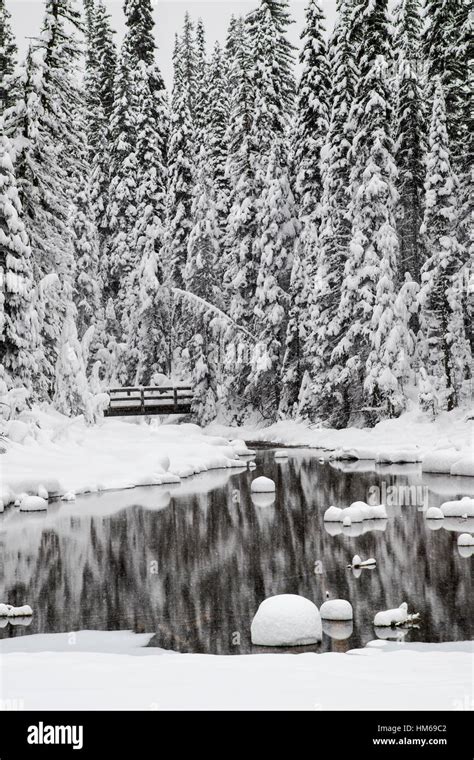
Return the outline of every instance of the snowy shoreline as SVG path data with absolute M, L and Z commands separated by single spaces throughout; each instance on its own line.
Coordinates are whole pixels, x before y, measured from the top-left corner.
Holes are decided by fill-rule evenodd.
M 191 709 L 280 710 L 403 710 L 472 710 L 472 641 L 438 644 L 369 642 L 365 648 L 344 653 L 331 653 L 227 655 L 184 654 L 147 647 L 151 635 L 119 631 L 111 632 L 81 631 L 76 633 L 25 636 L 0 642 L 2 662 L 2 702 L 21 702 L 19 709 L 64 710 L 84 709 L 181 710 Z
M 53 498 L 74 499 L 75 495 L 145 486 L 179 483 L 184 478 L 214 469 L 238 468 L 246 465 L 238 456 L 247 452 L 242 440 L 230 442 L 221 437 L 205 435 L 198 426 L 190 424 L 161 425 L 108 420 L 94 426 L 87 426 L 82 417 L 68 418 L 49 408 L 45 411 L 36 409 L 7 424 L 6 451 L 0 461 L 0 500 L 4 506 L 15 502 L 23 494 L 30 494 L 47 499 Z
M 329 460 L 362 460 L 373 461 L 378 464 L 413 463 L 421 465 L 423 472 L 470 476 L 474 476 L 473 420 L 467 418 L 467 410 L 458 409 L 452 412 L 442 414 L 433 421 L 417 409 L 406 413 L 395 419 L 384 420 L 372 428 L 347 428 L 343 429 L 317 428 L 306 423 L 293 420 L 282 420 L 268 426 L 248 426 L 232 427 L 214 422 L 205 429 L 211 435 L 239 437 L 253 445 L 262 444 L 267 447 L 272 444 L 282 447 L 306 447 L 320 450 L 321 458 Z
M 462 410 L 442 415 L 433 423 L 418 412 L 410 412 L 395 420 L 387 420 L 372 428 L 336 430 L 309 427 L 302 423 L 285 420 L 265 428 L 249 427 L 237 428 L 214 424 L 205 429 L 191 424 L 161 424 L 134 421 L 106 420 L 95 426 L 87 426 L 82 417 L 68 418 L 49 408 L 41 410 L 36 408 L 7 424 L 6 453 L 2 454 L 0 478 L 0 498 L 4 507 L 26 493 L 45 498 L 73 499 L 78 494 L 133 488 L 139 486 L 178 483 L 184 478 L 213 469 L 242 467 L 246 462 L 238 457 L 249 453 L 242 439 L 269 444 L 309 447 L 319 449 L 323 459 L 365 459 L 380 463 L 421 463 L 423 472 L 474 476 L 474 462 L 472 442 L 472 421 L 466 420 L 466 412 Z

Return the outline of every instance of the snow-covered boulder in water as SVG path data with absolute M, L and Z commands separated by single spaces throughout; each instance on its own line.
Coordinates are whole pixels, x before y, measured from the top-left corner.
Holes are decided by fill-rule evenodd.
M 20 511 L 43 511 L 47 510 L 48 502 L 43 498 L 39 496 L 29 495 L 23 495 L 20 501 Z
M 373 623 L 375 627 L 380 627 L 398 625 L 402 625 L 408 621 L 408 608 L 407 603 L 404 602 L 397 608 L 379 612 L 375 616 Z
M 279 449 L 275 451 L 274 456 L 275 459 L 287 459 L 288 457 L 288 453 L 286 450 L 282 449 Z
M 254 645 L 267 646 L 299 646 L 317 643 L 322 639 L 322 628 L 321 619 L 318 609 L 314 603 L 302 596 L 290 594 L 284 594 L 268 598 L 261 603 L 253 619 L 251 626 L 251 640 Z
M 324 513 L 324 521 L 329 522 L 341 522 L 342 518 L 341 516 L 343 510 L 339 508 L 334 506 L 330 506 Z
M 32 608 L 28 605 L 24 605 L 19 607 L 15 607 L 11 605 L 2 603 L 0 606 L 0 617 L 4 618 L 31 617 L 33 614 Z
M 353 616 L 353 612 L 352 605 L 348 601 L 341 599 L 336 599 L 332 600 L 329 600 L 323 603 L 320 609 L 320 614 L 323 619 L 335 621 L 341 621 L 352 620 Z
M 31 617 L 33 614 L 32 608 L 28 605 L 23 605 L 19 607 L 12 607 L 7 615 L 10 617 Z
M 237 455 L 246 456 L 251 456 L 255 454 L 254 450 L 248 448 L 246 442 L 242 439 L 235 439 L 230 442 L 230 446 L 232 447 L 234 451 Z
M 251 484 L 251 491 L 254 493 L 268 493 L 275 492 L 276 488 L 274 481 L 264 476 L 261 476 L 254 479 Z
M 425 519 L 430 520 L 443 520 L 444 516 L 444 515 L 441 509 L 433 506 L 429 508 L 428 509 L 425 514 Z
M 445 518 L 446 517 L 459 517 L 470 518 L 474 517 L 474 498 L 464 497 L 462 499 L 450 501 L 443 503 L 440 508 Z
M 342 509 L 332 506 L 327 509 L 324 515 L 324 521 L 329 522 L 342 522 L 344 525 L 349 526 L 355 523 L 361 523 L 366 520 L 378 520 L 387 519 L 387 514 L 385 505 L 369 505 L 361 501 L 353 502 L 349 507 Z

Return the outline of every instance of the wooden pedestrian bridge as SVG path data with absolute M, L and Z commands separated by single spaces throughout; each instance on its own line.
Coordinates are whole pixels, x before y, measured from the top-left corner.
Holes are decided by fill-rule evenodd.
M 112 388 L 107 391 L 110 399 L 109 405 L 104 411 L 104 416 L 130 416 L 184 414 L 190 413 L 193 396 L 193 389 L 189 386 L 176 385 L 172 386 L 156 386 Z

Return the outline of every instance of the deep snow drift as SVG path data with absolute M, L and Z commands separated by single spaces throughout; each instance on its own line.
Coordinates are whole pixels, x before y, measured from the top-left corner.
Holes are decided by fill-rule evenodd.
M 74 499 L 75 494 L 82 493 L 179 482 L 181 478 L 216 468 L 239 467 L 246 463 L 238 458 L 248 451 L 241 440 L 230 442 L 223 438 L 204 435 L 198 426 L 190 424 L 159 424 L 155 421 L 148 425 L 143 419 L 138 423 L 110 419 L 92 427 L 87 426 L 82 417 L 70 419 L 51 409 L 45 411 L 35 410 L 22 414 L 20 419 L 4 424 L 9 439 L 5 444 L 6 452 L 0 458 L 0 498 L 3 505 L 18 500 L 21 509 L 36 510 L 46 507 L 44 499 L 53 496 L 60 496 L 66 500 Z
M 271 425 L 244 426 L 237 429 L 214 423 L 207 428 L 210 434 L 235 436 L 236 434 L 248 441 L 271 442 L 286 446 L 305 446 L 322 450 L 321 456 L 328 459 L 347 460 L 371 460 L 379 464 L 402 463 L 422 463 L 422 471 L 474 476 L 473 420 L 469 419 L 466 410 L 458 409 L 440 414 L 434 421 L 416 407 L 397 418 L 382 421 L 373 428 L 349 428 L 338 430 L 327 428 L 316 428 L 308 423 L 291 420 L 283 420 Z
M 1 641 L 2 671 L 2 701 L 21 699 L 21 709 L 62 710 L 99 709 L 262 709 L 344 710 L 348 709 L 431 710 L 472 709 L 472 642 L 436 644 L 371 642 L 366 647 L 346 653 L 304 654 L 275 654 L 224 656 L 171 653 L 158 649 L 144 647 L 149 637 L 122 632 L 83 632 L 20 637 Z

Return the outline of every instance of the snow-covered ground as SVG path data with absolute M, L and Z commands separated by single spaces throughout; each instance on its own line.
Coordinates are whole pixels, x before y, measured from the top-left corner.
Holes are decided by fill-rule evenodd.
M 239 709 L 259 709 L 342 710 L 351 709 L 424 710 L 428 709 L 447 710 L 473 709 L 472 642 L 437 644 L 370 642 L 367 647 L 344 654 L 275 654 L 224 656 L 171 653 L 145 646 L 150 636 L 119 632 L 88 632 L 27 636 L 0 641 L 0 652 L 2 659 L 1 699 L 3 704 L 16 704 L 22 709 Z
M 232 445 L 226 439 L 204 435 L 199 426 L 188 424 L 160 425 L 156 422 L 149 424 L 142 419 L 136 423 L 110 419 L 91 427 L 86 425 L 82 417 L 70 419 L 50 409 L 43 411 L 36 409 L 4 425 L 8 438 L 5 444 L 6 452 L 0 457 L 0 499 L 6 504 L 27 493 L 46 498 L 59 495 L 68 500 L 82 493 L 179 482 L 181 478 L 213 469 L 243 466 L 238 454 L 246 450 L 240 441 Z
M 343 460 L 373 460 L 380 463 L 422 462 L 422 471 L 474 476 L 473 420 L 468 418 L 466 410 L 459 409 L 441 414 L 433 421 L 416 408 L 397 418 L 384 420 L 372 428 L 348 428 L 338 430 L 311 426 L 307 423 L 290 420 L 283 420 L 269 426 L 258 426 L 233 428 L 213 422 L 206 430 L 212 435 L 238 437 L 253 442 L 262 441 L 287 446 L 304 446 L 320 449 L 324 458 Z

